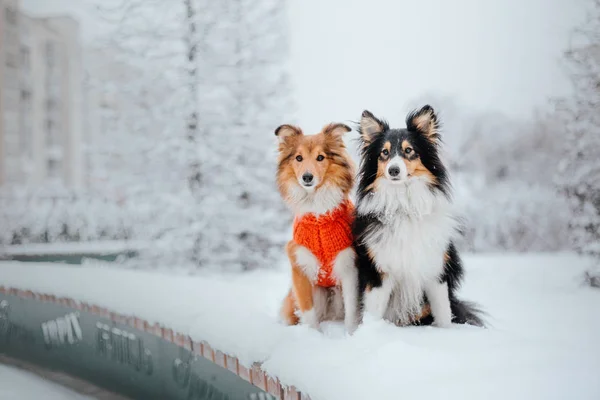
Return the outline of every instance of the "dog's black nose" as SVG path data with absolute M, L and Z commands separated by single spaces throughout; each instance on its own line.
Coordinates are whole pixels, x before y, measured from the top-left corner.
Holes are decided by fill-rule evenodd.
M 304 183 L 308 184 L 312 182 L 314 177 L 313 174 L 309 173 L 304 173 L 302 177 Z
M 388 169 L 389 175 L 393 177 L 397 177 L 400 173 L 400 169 L 398 166 L 394 165 L 395 166 L 392 166 Z

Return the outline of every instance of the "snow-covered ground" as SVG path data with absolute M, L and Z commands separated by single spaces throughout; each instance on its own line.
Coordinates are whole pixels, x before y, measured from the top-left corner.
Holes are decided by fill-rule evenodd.
M 0 399 L 13 400 L 36 400 L 40 399 L 49 400 L 89 400 L 93 399 L 92 397 L 84 396 L 29 372 L 16 368 L 0 364 Z
M 489 329 L 461 326 L 445 329 L 426 327 L 397 328 L 381 322 L 370 322 L 360 327 L 352 337 L 346 336 L 339 324 L 327 323 L 322 334 L 304 327 L 285 327 L 277 322 L 277 312 L 282 298 L 289 286 L 289 273 L 286 268 L 276 271 L 259 271 L 241 275 L 217 275 L 205 276 L 124 270 L 98 265 L 74 268 L 62 265 L 0 262 L 0 285 L 16 287 L 71 297 L 164 324 L 197 340 L 206 340 L 218 349 L 237 356 L 243 362 L 262 361 L 266 371 L 310 394 L 314 400 L 385 399 L 568 399 L 600 399 L 600 291 L 582 285 L 584 271 L 589 261 L 569 254 L 532 254 L 528 255 L 487 255 L 465 256 L 467 274 L 461 294 L 463 298 L 478 302 L 488 314 Z

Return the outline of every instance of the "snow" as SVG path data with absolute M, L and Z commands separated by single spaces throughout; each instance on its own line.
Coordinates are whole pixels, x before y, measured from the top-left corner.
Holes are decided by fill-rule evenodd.
M 107 241 L 81 242 L 49 243 L 35 243 L 22 245 L 0 246 L 0 255 L 5 255 L 9 256 L 18 255 L 44 255 L 67 254 L 87 254 L 91 253 L 98 254 L 112 254 L 135 250 L 146 247 L 147 243 L 136 241 L 105 240 Z
M 487 312 L 488 329 L 460 326 L 444 329 L 429 327 L 397 328 L 382 322 L 368 321 L 349 338 L 340 323 L 323 324 L 323 334 L 301 326 L 285 327 L 276 320 L 280 302 L 289 286 L 288 269 L 255 271 L 244 274 L 195 275 L 126 270 L 97 265 L 74 268 L 49 264 L 27 264 L 27 269 L 19 262 L 0 262 L 0 284 L 75 298 L 166 325 L 197 340 L 207 340 L 213 347 L 239 357 L 245 365 L 261 360 L 267 372 L 311 395 L 312 399 L 425 399 L 429 398 L 468 399 L 600 399 L 600 339 L 600 319 L 596 317 L 600 304 L 600 291 L 583 285 L 583 272 L 589 265 L 589 259 L 563 253 L 519 255 L 495 254 L 465 256 L 467 275 L 461 294 L 463 298 L 478 302 Z
M 440 113 L 449 168 L 456 191 L 456 203 L 468 223 L 465 239 L 456 245 L 467 251 L 558 251 L 570 249 L 569 226 L 572 219 L 568 204 L 552 179 L 558 161 L 565 156 L 565 126 L 553 112 L 531 115 L 532 108 L 551 96 L 566 94 L 568 80 L 558 61 L 569 43 L 568 32 L 582 20 L 584 6 L 565 0 L 501 1 L 407 2 L 340 0 L 289 2 L 262 0 L 256 3 L 191 1 L 199 11 L 197 24 L 204 27 L 197 48 L 197 84 L 190 95 L 190 66 L 184 38 L 190 34 L 183 1 L 121 1 L 96 0 L 79 3 L 66 0 L 21 0 L 22 10 L 37 15 L 67 13 L 79 21 L 82 32 L 82 60 L 86 68 L 84 148 L 86 188 L 82 190 L 40 190 L 39 186 L 0 191 L 0 244 L 135 239 L 153 242 L 139 254 L 142 260 L 126 260 L 123 266 L 150 269 L 173 264 L 191 270 L 249 270 L 279 265 L 291 216 L 284 208 L 275 186 L 276 141 L 272 131 L 282 123 L 297 123 L 309 134 L 331 121 L 353 123 L 365 107 L 390 121 L 393 126 L 403 126 L 407 109 L 430 103 Z M 186 139 L 189 114 L 196 101 L 202 139 L 193 144 Z M 200 160 L 202 186 L 191 194 L 186 179 Z M 579 165 L 574 176 L 570 167 L 565 174 L 569 182 L 590 172 Z M 357 156 L 354 131 L 346 136 L 352 155 Z M 376 21 L 377 29 L 355 29 L 366 21 Z M 373 56 L 356 57 L 356 49 L 370 50 Z M 405 62 L 405 54 L 419 55 L 412 62 Z M 576 225 L 585 229 L 587 219 Z M 383 54 L 384 62 L 372 62 Z
M 33 399 L 56 400 L 79 400 L 92 399 L 92 397 L 84 396 L 59 385 L 39 377 L 31 373 L 15 368 L 0 364 L 0 399 L 16 399 L 29 400 Z

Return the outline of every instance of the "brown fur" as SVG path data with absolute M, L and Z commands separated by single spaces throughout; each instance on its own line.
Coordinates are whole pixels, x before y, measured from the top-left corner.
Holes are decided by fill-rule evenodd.
M 299 323 L 299 319 L 296 313 L 297 306 L 295 302 L 295 298 L 291 287 L 284 299 L 281 311 L 281 314 L 284 320 L 287 325 L 296 325 Z
M 434 138 L 437 133 L 436 128 L 434 121 L 434 117 L 433 110 L 414 117 L 413 122 L 417 128 L 426 135 L 430 139 Z
M 409 176 L 425 177 L 432 183 L 436 183 L 437 179 L 423 164 L 419 156 L 413 153 L 414 154 L 403 156 L 402 159 L 406 166 Z M 378 160 L 378 168 L 376 178 L 371 185 L 367 186 L 367 190 L 376 189 L 379 181 L 379 180 L 384 178 L 387 165 L 390 160 L 390 156 L 383 154 L 383 149 Z M 406 140 L 402 142 L 402 151 L 406 150 L 406 148 L 411 147 L 410 143 Z M 390 150 L 391 146 L 390 142 L 386 142 L 384 145 L 384 149 Z
M 435 115 L 433 109 L 429 109 L 429 110 L 420 114 L 415 115 L 412 122 L 417 129 L 421 132 L 432 142 L 436 143 L 439 139 L 439 124 Z
M 378 133 L 382 132 L 384 128 L 382 124 L 369 112 L 365 111 L 362 116 L 360 124 L 363 146 L 368 146 L 372 141 L 374 136 Z
M 313 173 L 318 182 L 314 191 L 335 187 L 340 189 L 345 198 L 348 195 L 354 183 L 354 164 L 346 149 L 342 136 L 351 129 L 345 125 L 332 123 L 324 126 L 320 133 L 305 136 L 300 128 L 289 125 L 282 125 L 274 132 L 279 139 L 279 150 L 277 180 L 278 188 L 283 199 L 291 206 L 294 200 L 289 192 L 299 181 L 305 172 Z M 313 289 L 316 283 L 306 276 L 296 261 L 295 254 L 297 247 L 295 242 L 291 241 L 286 245 L 286 250 L 292 269 L 292 287 L 283 301 L 281 312 L 283 320 L 289 325 L 299 324 L 298 311 L 303 312 L 311 310 L 313 306 Z M 320 156 L 324 156 L 321 161 L 316 160 Z M 302 157 L 301 161 L 297 160 L 298 155 Z
M 429 304 L 424 304 L 420 315 L 415 318 L 414 321 L 419 321 L 427 317 L 431 314 L 431 308 Z
M 300 129 L 296 127 L 291 128 L 290 125 L 284 125 L 275 132 L 280 137 L 277 180 L 279 191 L 286 202 L 290 202 L 289 191 L 291 185 L 297 185 L 298 181 L 305 172 L 311 172 L 320 183 L 315 187 L 315 191 L 324 186 L 337 187 L 341 189 L 343 194 L 347 195 L 352 188 L 354 181 L 354 174 L 355 166 L 345 147 L 342 137 L 343 134 L 351 129 L 343 124 L 329 124 L 324 127 L 321 132 L 313 135 L 304 135 Z M 318 155 L 324 156 L 323 161 L 317 161 Z M 301 156 L 303 161 L 297 161 L 296 156 Z
M 420 157 L 413 155 L 403 159 L 408 171 L 409 176 L 423 176 L 428 178 L 431 183 L 435 183 L 437 180 L 435 176 L 422 164 Z M 405 140 L 402 144 L 403 151 L 412 146 L 409 142 Z

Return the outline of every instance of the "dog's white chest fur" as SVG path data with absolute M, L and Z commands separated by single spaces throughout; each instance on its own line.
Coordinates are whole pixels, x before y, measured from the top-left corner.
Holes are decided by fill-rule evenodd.
M 368 248 L 379 271 L 388 275 L 394 282 L 394 293 L 397 303 L 394 307 L 399 307 L 400 315 L 395 316 L 401 319 L 408 319 L 420 310 L 425 285 L 430 281 L 438 279 L 444 269 L 444 256 L 450 241 L 456 233 L 457 223 L 451 212 L 451 204 L 441 192 L 432 192 L 425 182 L 415 181 L 408 185 L 395 185 L 383 183 L 376 192 L 363 200 L 358 208 L 359 214 L 373 214 L 378 216 L 382 224 L 375 227 L 364 237 L 364 243 Z

